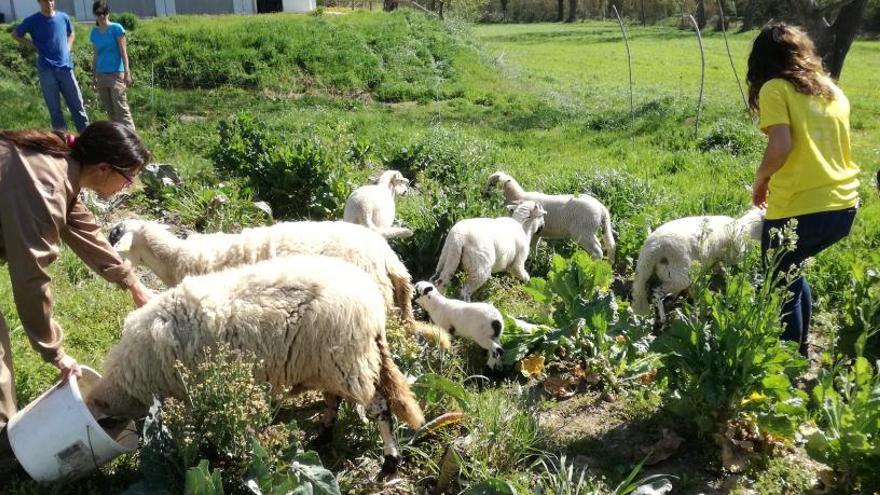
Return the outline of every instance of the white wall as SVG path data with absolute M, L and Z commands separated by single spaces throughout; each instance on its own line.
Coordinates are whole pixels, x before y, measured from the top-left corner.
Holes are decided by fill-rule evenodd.
M 310 12 L 316 10 L 316 0 L 283 0 L 283 12 Z
M 12 5 L 15 12 L 15 16 L 16 20 L 21 20 L 39 11 L 39 3 L 35 0 L 12 0 Z
M 12 5 L 11 0 L 0 0 L 0 11 L 4 16 L 5 22 L 9 23 L 13 21 L 12 10 Z

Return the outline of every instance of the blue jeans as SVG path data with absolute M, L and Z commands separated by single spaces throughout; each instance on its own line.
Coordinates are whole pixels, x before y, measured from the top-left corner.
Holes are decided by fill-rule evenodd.
M 857 209 L 853 207 L 848 209 L 816 213 L 781 219 L 765 220 L 763 224 L 761 247 L 765 263 L 774 261 L 766 259 L 768 249 L 777 249 L 781 244 L 778 236 L 770 237 L 770 229 L 782 230 L 793 219 L 797 220 L 796 232 L 797 240 L 794 250 L 783 253 L 773 274 L 775 276 L 788 271 L 795 265 L 799 265 L 808 258 L 816 255 L 848 235 L 853 224 Z M 797 342 L 799 346 L 799 352 L 806 357 L 808 335 L 812 312 L 812 295 L 810 286 L 804 276 L 800 276 L 788 285 L 791 298 L 786 301 L 782 309 L 782 321 L 784 329 L 781 339 Z
M 52 128 L 56 130 L 66 130 L 67 126 L 61 107 L 60 95 L 63 95 L 69 109 L 78 132 L 82 132 L 90 123 L 84 107 L 82 95 L 72 69 L 44 68 L 38 68 L 40 84 L 43 96 L 50 114 Z

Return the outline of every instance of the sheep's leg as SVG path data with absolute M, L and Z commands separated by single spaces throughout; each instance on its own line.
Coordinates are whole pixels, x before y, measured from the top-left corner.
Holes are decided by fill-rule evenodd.
M 469 272 L 461 290 L 460 296 L 463 301 L 470 301 L 472 294 L 488 281 L 491 276 L 491 271 L 482 269 L 474 272 Z
M 386 400 L 377 394 L 368 407 L 368 413 L 377 423 L 378 428 L 383 441 L 383 448 L 384 460 L 380 475 L 388 475 L 396 473 L 401 460 L 392 431 L 391 424 L 391 414 Z
M 686 271 L 682 273 L 678 271 L 670 270 L 668 274 L 669 278 L 661 283 L 661 285 L 655 289 L 654 294 L 655 303 L 658 309 L 658 316 L 663 323 L 666 317 L 663 305 L 663 301 L 665 297 L 670 296 L 674 297 L 687 290 L 690 285 L 690 280 L 689 275 Z
M 603 258 L 603 252 L 599 238 L 594 234 L 584 234 L 577 239 L 578 244 L 594 259 L 599 260 Z
M 501 358 L 504 354 L 504 350 L 500 343 L 499 339 L 502 328 L 500 321 L 496 320 L 491 327 L 486 328 L 486 334 L 471 339 L 488 352 L 488 356 L 487 367 L 493 371 L 498 371 L 501 367 Z
M 313 442 L 318 445 L 324 445 L 331 442 L 333 435 L 333 431 L 338 415 L 341 399 L 339 396 L 328 392 L 323 393 L 326 409 L 322 412 L 318 434 Z
M 508 272 L 520 279 L 523 283 L 527 283 L 530 279 L 530 277 L 525 267 L 525 257 L 517 257 L 512 264 L 508 270 Z

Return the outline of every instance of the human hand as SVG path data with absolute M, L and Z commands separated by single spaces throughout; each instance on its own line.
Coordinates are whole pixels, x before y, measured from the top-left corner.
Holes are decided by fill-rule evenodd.
M 155 296 L 155 292 L 145 286 L 139 281 L 129 288 L 134 302 L 137 307 L 142 307 L 151 299 Z
M 123 81 L 126 86 L 129 87 L 133 85 L 133 79 L 130 73 L 131 72 L 125 72 Z
M 60 377 L 60 381 L 65 381 L 72 374 L 78 377 L 82 377 L 82 372 L 76 360 L 72 356 L 66 355 L 56 362 L 54 366 L 58 367 L 61 372 Z
M 769 184 L 769 178 L 764 179 L 756 177 L 753 187 L 752 196 L 752 202 L 755 207 L 766 209 L 766 201 Z

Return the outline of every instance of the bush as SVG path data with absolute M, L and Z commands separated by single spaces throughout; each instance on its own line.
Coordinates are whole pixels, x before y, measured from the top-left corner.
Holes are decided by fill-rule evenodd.
M 841 476 L 840 482 L 845 488 L 854 489 L 851 493 L 875 493 L 880 487 L 880 473 L 876 470 L 880 459 L 880 373 L 861 353 L 861 349 L 858 345 L 856 352 L 858 356 L 852 364 L 841 362 L 830 368 L 824 368 L 819 371 L 818 383 L 811 393 L 817 405 L 817 428 L 805 427 L 806 449 L 810 456 L 833 467 Z M 860 338 L 862 346 L 866 337 Z
M 427 276 L 433 272 L 446 234 L 455 223 L 461 219 L 485 216 L 493 217 L 503 214 L 499 197 L 493 202 L 481 198 L 481 186 L 488 173 L 492 150 L 482 142 L 463 137 L 453 129 L 435 128 L 430 134 L 406 146 L 384 153 L 383 164 L 385 168 L 399 170 L 407 176 L 415 178 L 418 198 L 399 208 L 401 218 L 414 232 L 413 236 L 396 242 L 396 249 L 415 277 Z
M 736 156 L 741 155 L 754 154 L 760 152 L 764 140 L 754 125 L 745 120 L 724 118 L 717 121 L 709 132 L 699 143 L 699 149 L 704 152 L 713 151 L 719 151 Z
M 139 18 L 136 14 L 129 12 L 118 13 L 120 14 L 113 13 L 110 17 L 110 21 L 118 23 L 127 31 L 134 31 L 137 27 L 139 22 Z
M 268 202 L 277 217 L 287 219 L 323 219 L 340 217 L 348 192 L 348 185 L 344 182 L 346 167 L 343 154 L 326 146 L 316 137 L 293 140 L 267 130 L 248 114 L 242 114 L 229 120 L 222 120 L 218 126 L 220 137 L 219 142 L 212 151 L 212 157 L 219 173 L 226 178 L 242 178 L 253 191 L 256 198 Z
M 764 431 L 790 439 L 805 414 L 806 394 L 792 387 L 791 380 L 807 367 L 807 361 L 798 355 L 796 343 L 780 341 L 781 328 L 778 320 L 785 290 L 774 290 L 771 283 L 762 284 L 755 281 L 755 275 L 746 270 L 725 273 L 725 285 L 717 294 L 709 290 L 710 275 L 704 273 L 697 277 L 689 291 L 693 301 L 684 305 L 679 315 L 673 317 L 669 329 L 654 342 L 653 348 L 663 355 L 659 376 L 668 380 L 668 407 L 675 414 L 694 426 L 699 436 L 710 436 L 721 431 L 730 422 L 746 417 L 749 422 L 757 422 Z

